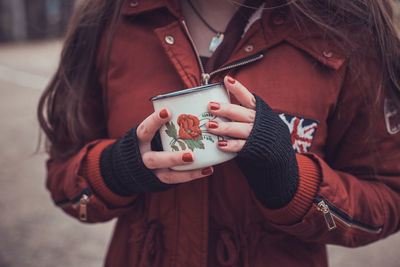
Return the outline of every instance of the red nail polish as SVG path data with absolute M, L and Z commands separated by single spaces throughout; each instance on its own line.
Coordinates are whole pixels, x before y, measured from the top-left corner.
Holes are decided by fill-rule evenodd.
M 209 106 L 211 110 L 215 111 L 220 109 L 220 104 L 215 102 L 210 102 Z
M 164 109 L 160 111 L 159 114 L 160 118 L 165 119 L 168 117 L 168 111 L 165 109 Z
M 193 162 L 193 157 L 191 153 L 184 153 L 182 156 L 182 160 L 185 162 Z
M 231 84 L 235 84 L 236 80 L 230 76 L 229 75 L 225 76 L 227 77 L 227 81 Z
M 218 146 L 222 147 L 226 147 L 227 145 L 227 140 L 219 140 L 218 142 Z
M 213 168 L 211 167 L 206 167 L 208 168 L 204 168 L 201 172 L 201 174 L 207 176 L 212 174 L 213 172 Z
M 218 122 L 214 121 L 209 121 L 208 124 L 208 128 L 214 129 L 218 128 Z

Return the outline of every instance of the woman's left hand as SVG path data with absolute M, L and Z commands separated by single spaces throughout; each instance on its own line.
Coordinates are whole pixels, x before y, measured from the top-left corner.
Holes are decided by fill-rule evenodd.
M 293 197 L 298 187 L 298 165 L 295 153 L 292 147 L 292 143 L 289 130 L 285 123 L 280 119 L 278 114 L 273 111 L 259 96 L 251 94 L 241 83 L 229 76 L 223 78 L 227 90 L 234 95 L 241 105 L 211 102 L 208 106 L 209 112 L 218 117 L 224 117 L 231 120 L 230 122 L 214 121 L 209 121 L 206 125 L 208 131 L 214 134 L 233 137 L 238 139 L 218 141 L 218 148 L 223 151 L 232 152 L 237 152 L 236 162 L 239 168 L 247 179 L 249 185 L 260 202 L 266 207 L 272 209 L 277 209 L 287 205 Z
M 218 146 L 220 150 L 228 152 L 239 152 L 243 147 L 253 127 L 256 113 L 255 109 L 256 107 L 256 100 L 252 93 L 239 82 L 230 76 L 226 76 L 224 79 L 224 83 L 227 90 L 232 93 L 242 106 L 234 104 L 210 102 L 208 106 L 209 112 L 216 116 L 226 118 L 232 120 L 231 122 L 213 121 L 209 121 L 206 125 L 208 131 L 213 134 L 233 137 L 238 139 L 226 140 L 222 140 L 218 141 Z

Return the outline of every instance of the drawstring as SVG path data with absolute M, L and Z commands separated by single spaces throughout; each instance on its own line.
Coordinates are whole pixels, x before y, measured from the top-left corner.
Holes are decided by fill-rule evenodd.
M 147 226 L 142 220 L 131 225 L 130 226 L 131 232 L 131 236 L 128 242 L 133 243 L 139 243 L 143 241 L 146 235 L 147 231 Z
M 240 232 L 236 234 L 232 231 L 226 228 L 219 231 L 218 238 L 216 242 L 216 252 L 217 260 L 220 265 L 225 266 L 238 267 L 236 266 L 250 267 L 250 260 L 256 255 L 250 255 L 251 251 L 254 252 L 259 243 L 262 239 L 264 235 L 261 225 L 253 225 L 248 227 L 249 231 L 247 232 L 240 231 Z
M 164 251 L 163 247 L 162 232 L 162 228 L 161 224 L 155 222 L 151 222 L 148 226 L 148 230 L 144 242 L 142 255 L 139 266 L 160 266 L 162 257 L 162 251 Z
M 153 266 L 157 267 L 161 265 L 162 255 L 163 250 L 164 252 L 163 241 L 163 234 L 162 225 L 154 220 L 146 225 L 145 222 L 141 221 L 131 225 L 132 235 L 128 242 L 136 243 L 142 250 L 140 253 L 140 258 L 138 266 Z
M 238 258 L 239 254 L 239 250 L 240 248 L 236 238 L 233 235 L 231 231 L 224 229 L 219 232 L 219 238 L 217 241 L 216 247 L 217 253 L 216 252 L 218 262 L 223 266 L 230 266 L 237 265 Z
M 216 255 L 218 263 L 223 266 L 237 267 L 239 266 L 250 267 L 250 259 L 255 255 L 250 255 L 251 249 L 255 249 L 263 238 L 263 231 L 261 225 L 253 225 L 249 228 L 250 232 L 240 232 L 236 234 L 231 230 L 227 228 L 221 229 L 218 234 L 218 238 L 216 241 Z M 161 265 L 164 248 L 163 237 L 163 225 L 156 221 L 152 221 L 146 225 L 145 222 L 141 221 L 131 225 L 132 235 L 128 242 L 136 243 L 142 250 L 140 253 L 140 257 L 138 266 L 152 266 L 157 267 Z
M 248 235 L 245 233 L 241 232 L 240 235 L 241 250 L 242 262 L 242 266 L 247 267 L 249 267 L 249 252 Z

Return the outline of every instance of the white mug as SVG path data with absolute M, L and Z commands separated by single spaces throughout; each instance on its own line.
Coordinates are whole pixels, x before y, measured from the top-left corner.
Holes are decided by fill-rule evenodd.
M 203 168 L 221 163 L 229 160 L 235 157 L 237 153 L 225 152 L 219 150 L 217 146 L 218 140 L 228 140 L 231 138 L 224 136 L 219 136 L 209 133 L 206 128 L 206 123 L 211 120 L 220 121 L 227 121 L 227 119 L 214 116 L 207 109 L 209 102 L 230 103 L 229 95 L 222 82 L 187 89 L 156 96 L 150 99 L 153 103 L 155 111 L 159 111 L 166 108 L 171 112 L 171 120 L 160 128 L 160 135 L 164 151 L 191 151 L 194 155 L 194 162 L 188 165 L 183 165 L 170 168 L 174 170 L 190 170 Z

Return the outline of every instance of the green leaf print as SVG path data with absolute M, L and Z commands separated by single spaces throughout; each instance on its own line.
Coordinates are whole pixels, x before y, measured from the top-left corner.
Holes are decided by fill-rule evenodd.
M 177 132 L 176 128 L 173 122 L 167 122 L 166 125 L 167 130 L 165 130 L 166 134 L 170 137 L 176 139 L 178 139 Z
M 181 149 L 184 150 L 186 149 L 186 146 L 184 142 L 180 141 L 178 141 L 178 143 Z
M 184 140 L 184 141 L 189 149 L 193 152 L 195 147 L 193 143 L 193 140 Z

